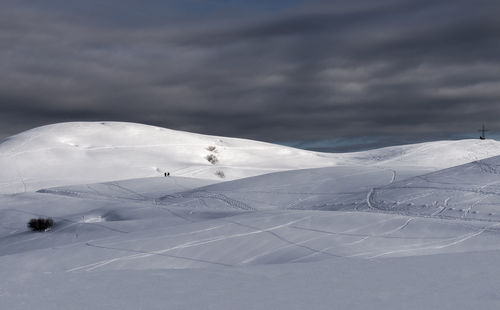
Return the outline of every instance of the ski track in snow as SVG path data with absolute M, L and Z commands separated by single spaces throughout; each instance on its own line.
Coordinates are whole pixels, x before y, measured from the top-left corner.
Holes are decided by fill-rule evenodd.
M 216 200 L 221 201 L 230 208 L 248 211 L 255 211 L 256 209 L 245 203 L 241 201 L 230 198 L 225 195 L 221 193 L 213 193 L 205 190 L 203 191 L 194 191 L 182 192 L 175 194 L 168 195 L 158 198 L 156 201 L 162 204 L 170 203 L 168 199 L 172 200 L 185 198 L 208 199 L 212 199 Z
M 283 224 L 264 229 L 261 229 L 245 225 L 240 223 L 227 221 L 231 223 L 249 228 L 253 228 L 254 230 L 250 232 L 222 236 L 214 238 L 203 239 L 191 241 L 178 245 L 164 249 L 152 251 L 144 251 L 126 248 L 120 248 L 96 245 L 88 243 L 87 245 L 89 246 L 120 251 L 129 251 L 139 253 L 133 255 L 121 256 L 110 259 L 103 260 L 90 264 L 76 267 L 66 270 L 68 272 L 72 272 L 81 270 L 92 271 L 96 269 L 115 262 L 149 257 L 153 255 L 162 255 L 170 251 L 200 246 L 230 239 L 239 238 L 262 233 L 270 233 L 281 240 L 293 245 L 294 243 L 277 235 L 273 231 L 293 224 L 304 219 L 299 219 Z M 303 247 L 313 251 L 318 251 L 298 244 L 295 246 Z M 175 257 L 190 260 L 192 258 L 181 257 Z M 329 253 L 324 253 L 333 256 L 337 256 Z
M 397 173 L 395 170 L 392 170 L 392 177 L 390 182 L 391 184 L 395 182 Z
M 476 232 L 469 233 L 458 237 L 454 241 L 447 243 L 433 243 L 427 244 L 423 246 L 416 246 L 412 248 L 406 249 L 401 249 L 389 251 L 371 256 L 367 259 L 372 259 L 393 254 L 399 253 L 419 251 L 426 250 L 432 250 L 441 249 L 453 246 L 466 241 L 470 239 L 478 236 L 484 232 L 489 228 L 499 225 L 500 223 L 488 227 L 480 230 Z
M 281 250 L 294 247 L 299 246 L 308 242 L 322 238 L 320 237 L 322 236 L 318 236 L 310 238 L 309 238 L 303 241 L 301 241 L 293 243 L 289 243 L 285 245 L 271 249 L 245 259 L 244 260 L 239 263 L 241 264 L 248 264 L 260 258 L 266 257 L 266 256 L 277 252 Z M 307 255 L 316 254 L 317 254 L 316 250 L 315 252 Z M 289 262 L 293 262 L 296 260 L 294 259 Z
M 412 240 L 424 240 L 428 239 L 433 240 L 443 240 L 451 238 L 449 237 L 433 237 L 411 236 L 392 236 L 390 235 L 401 231 L 406 228 L 413 219 L 414 218 L 410 218 L 402 225 L 394 229 L 381 233 L 377 234 L 359 233 L 353 233 L 346 231 L 337 232 L 314 228 L 309 227 L 297 226 L 291 226 L 291 228 L 321 233 L 323 234 L 356 237 L 362 237 L 363 240 L 370 238 L 393 239 Z M 368 225 L 364 228 L 369 227 Z
M 377 209 L 373 206 L 372 201 L 372 197 L 374 194 L 375 189 L 373 188 L 371 188 L 369 192 L 367 194 L 366 198 L 366 202 L 369 208 L 372 209 Z

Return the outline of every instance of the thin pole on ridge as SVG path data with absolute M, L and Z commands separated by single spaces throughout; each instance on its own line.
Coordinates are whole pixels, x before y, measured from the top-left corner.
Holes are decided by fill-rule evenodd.
M 482 133 L 481 134 L 480 139 L 482 140 L 486 139 L 485 135 L 485 131 L 486 132 L 490 130 L 485 129 L 484 122 L 482 125 L 482 129 L 481 129 L 478 131 Z

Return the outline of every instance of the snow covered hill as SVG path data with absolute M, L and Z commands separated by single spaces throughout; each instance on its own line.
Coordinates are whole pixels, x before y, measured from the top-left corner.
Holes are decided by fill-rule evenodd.
M 0 192 L 19 192 L 36 190 L 45 187 L 73 184 L 82 184 L 127 179 L 161 176 L 166 172 L 176 176 L 188 176 L 216 180 L 228 180 L 282 170 L 327 166 L 337 164 L 334 158 L 321 157 L 314 153 L 282 146 L 242 139 L 208 136 L 131 123 L 109 122 L 81 122 L 77 123 L 63 123 L 36 128 L 8 138 L 0 144 L 0 167 L 2 171 L 0 178 Z
M 278 145 L 243 139 L 209 136 L 132 123 L 112 122 L 73 122 L 44 126 L 27 131 L 3 140 L 0 144 L 0 192 L 7 193 L 31 191 L 54 186 L 103 182 L 127 179 L 161 176 L 168 171 L 171 175 L 223 181 L 232 180 L 279 171 L 336 166 L 361 166 L 404 167 L 411 166 L 426 169 L 437 170 L 500 154 L 500 143 L 492 140 L 481 141 L 477 140 L 442 141 L 384 148 L 365 152 L 332 154 L 307 151 Z
M 207 136 L 136 124 L 106 122 L 102 123 L 64 123 L 33 129 L 0 142 L 0 279 L 0 304 L 2 309 L 271 309 L 500 309 L 500 270 L 497 263 L 500 258 L 500 143 L 490 140 L 443 141 L 392 147 L 357 153 L 331 154 L 312 152 L 249 140 Z M 36 217 L 51 217 L 55 223 L 51 230 L 41 233 L 29 231 L 25 223 Z M 217 171 L 223 171 L 225 178 L 218 177 Z
M 408 166 L 427 167 L 431 167 L 436 170 L 447 168 L 478 160 L 500 155 L 500 142 L 495 140 L 463 139 L 464 140 L 443 141 L 439 141 L 397 146 L 383 148 L 356 153 L 350 153 L 348 156 L 361 162 L 376 163 L 388 167 Z

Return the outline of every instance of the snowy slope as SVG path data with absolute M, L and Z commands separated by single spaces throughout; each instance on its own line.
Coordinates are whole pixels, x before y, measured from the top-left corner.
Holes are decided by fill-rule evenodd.
M 49 125 L 33 129 L 8 138 L 0 143 L 0 192 L 7 193 L 30 191 L 53 186 L 102 182 L 117 180 L 160 176 L 167 171 L 173 175 L 216 180 L 231 180 L 278 171 L 335 166 L 371 166 L 376 165 L 385 167 L 412 166 L 437 170 L 500 154 L 500 143 L 492 140 L 482 141 L 477 140 L 443 141 L 385 148 L 366 152 L 334 154 L 312 152 L 283 146 L 249 140 L 202 135 L 131 123 L 111 122 L 74 122 Z M 206 159 L 212 154 L 218 161 L 214 165 Z M 223 179 L 218 176 L 217 172 L 225 173 Z
M 401 213 L 399 209 L 383 208 L 379 197 L 393 188 L 399 189 L 401 184 L 412 183 L 408 180 L 419 180 L 420 169 L 404 168 L 391 169 L 378 167 L 352 166 L 309 169 L 279 172 L 222 183 L 205 184 L 201 181 L 173 177 L 142 179 L 108 183 L 70 186 L 46 189 L 39 191 L 52 199 L 57 196 L 88 200 L 111 201 L 121 200 L 125 203 L 146 203 L 149 208 L 165 209 L 187 215 L 212 213 L 222 217 L 250 212 L 244 219 L 249 221 L 229 229 L 233 232 L 239 230 L 239 226 L 249 228 L 260 225 L 275 217 L 294 224 L 292 232 L 300 239 L 319 232 L 324 240 L 319 244 L 335 244 L 336 250 L 353 256 L 370 257 L 394 253 L 399 255 L 409 253 L 415 256 L 421 248 L 420 254 L 439 253 L 441 246 L 460 240 L 489 227 L 488 232 L 493 230 L 500 218 L 489 214 L 488 219 L 492 224 L 466 224 L 466 234 L 462 230 L 462 224 L 425 220 L 439 207 L 433 204 L 431 213 L 419 206 L 410 205 L 411 213 Z M 470 174 L 464 173 L 462 168 L 477 165 L 473 163 L 429 174 L 438 180 L 449 181 L 451 171 L 453 176 Z M 275 256 L 275 244 L 268 244 L 269 248 L 263 248 L 261 243 L 257 242 L 257 250 L 247 245 L 248 253 L 262 253 L 258 256 L 265 261 L 270 260 L 263 253 L 269 253 L 271 257 Z M 326 239 L 339 237 L 363 241 L 357 246 L 347 242 L 347 249 L 343 243 Z M 273 263 L 299 260 L 297 254 L 286 253 Z M 312 210 L 349 212 L 337 222 L 337 213 L 308 213 Z M 240 253 L 243 257 L 238 256 L 241 261 L 250 262 L 252 255 Z M 119 207 L 112 212 L 116 215 L 126 213 L 126 209 Z M 483 180 L 478 174 L 474 179 L 481 189 Z M 370 227 L 365 234 L 359 232 L 364 224 Z M 380 215 L 380 211 L 387 213 L 396 213 L 396 217 Z M 212 248 L 216 256 L 224 249 Z M 208 261 L 218 261 L 215 257 L 203 257 Z M 368 224 L 374 217 L 378 220 L 375 225 Z M 272 220 L 281 229 L 283 222 Z M 300 244 L 316 243 L 315 238 Z M 191 186 L 177 186 L 188 181 Z M 462 201 L 460 194 L 452 200 Z M 298 215 L 302 219 L 298 222 L 293 221 Z M 378 215 L 366 215 L 372 210 Z M 405 237 L 407 233 L 413 236 L 409 240 Z M 424 197 L 416 190 L 416 197 Z M 345 224 L 345 230 L 337 229 Z M 470 186 L 464 193 L 470 193 Z M 461 233 L 455 235 L 455 228 Z M 117 218 L 127 218 L 123 214 Z M 100 213 L 99 218 L 107 217 Z M 403 202 L 404 209 L 409 206 Z M 493 184 L 487 178 L 486 183 Z M 440 241 L 438 235 L 444 236 Z M 402 250 L 409 247 L 413 250 Z M 478 167 L 486 167 L 485 163 Z M 42 200 L 48 197 L 40 196 Z
M 358 211 L 352 196 L 344 201 L 339 191 L 398 183 L 398 177 L 389 169 L 372 168 L 352 174 L 346 166 L 285 172 L 211 185 L 198 179 L 180 178 L 152 178 L 54 188 L 35 193 L 0 195 L 0 276 L 3 280 L 0 295 L 3 307 L 14 310 L 41 304 L 41 309 L 95 309 L 305 309 L 347 308 L 352 309 L 468 309 L 472 308 L 495 309 L 499 306 L 500 272 L 496 262 L 500 256 L 500 228 L 497 222 L 450 220 L 421 216 L 396 214 L 363 208 Z M 33 216 L 49 216 L 55 218 L 56 226 L 47 233 L 30 233 L 24 225 Z M 343 207 L 314 211 L 318 197 L 331 195 L 329 200 Z M 293 197 L 300 208 L 288 208 Z
M 499 142 L 488 140 L 443 141 L 387 148 L 357 153 L 333 154 L 317 153 L 248 140 L 206 136 L 129 123 L 66 123 L 42 127 L 12 137 L 0 143 L 1 191 L 22 193 L 0 195 L 0 308 L 13 309 L 326 309 L 500 309 L 500 213 L 498 209 L 500 156 L 478 161 L 474 160 L 499 154 Z M 52 217 L 56 225 L 45 233 L 33 233 L 25 225 L 32 217 Z M 214 166 L 204 158 L 211 153 L 220 160 Z M 221 180 L 213 173 L 223 169 L 227 177 Z M 172 172 L 170 177 L 162 177 L 164 171 Z
M 0 178 L 0 192 L 18 192 L 34 190 L 44 187 L 72 184 L 80 184 L 146 177 L 161 176 L 167 171 L 176 176 L 189 176 L 214 180 L 221 179 L 215 172 L 222 171 L 225 175 L 224 180 L 228 180 L 275 171 L 290 169 L 336 165 L 335 159 L 320 157 L 311 152 L 249 140 L 208 136 L 131 123 L 107 122 L 85 123 L 62 123 L 33 129 L 9 138 L 0 144 L 0 167 L 2 171 Z M 206 159 L 210 155 L 215 156 L 219 162 L 212 164 Z M 212 152 L 208 147 L 216 147 Z
M 392 167 L 405 166 L 434 167 L 436 170 L 455 166 L 474 161 L 499 155 L 500 142 L 494 140 L 464 139 L 465 140 L 443 141 L 439 141 L 397 146 L 383 148 L 356 153 L 348 154 L 352 157 L 361 162 L 375 162 L 380 165 Z
M 375 189 L 370 197 L 373 208 L 388 212 L 395 212 L 403 214 L 414 214 L 445 218 L 470 220 L 471 219 L 487 221 L 500 221 L 500 155 L 490 158 L 418 176 Z

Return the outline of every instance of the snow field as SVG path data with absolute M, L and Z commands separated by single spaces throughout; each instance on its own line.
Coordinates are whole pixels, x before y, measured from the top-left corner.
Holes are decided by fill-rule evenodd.
M 440 141 L 353 153 L 331 154 L 311 152 L 249 140 L 206 136 L 131 123 L 100 122 L 56 124 L 33 129 L 0 142 L 0 278 L 0 304 L 3 309 L 191 309 L 498 309 L 500 305 L 500 207 L 499 167 L 500 143 L 490 140 Z M 28 232 L 26 223 L 33 217 L 52 217 L 56 225 L 47 233 Z M 216 157 L 212 164 L 206 159 L 210 154 Z M 224 171 L 224 179 L 216 175 L 216 171 Z

